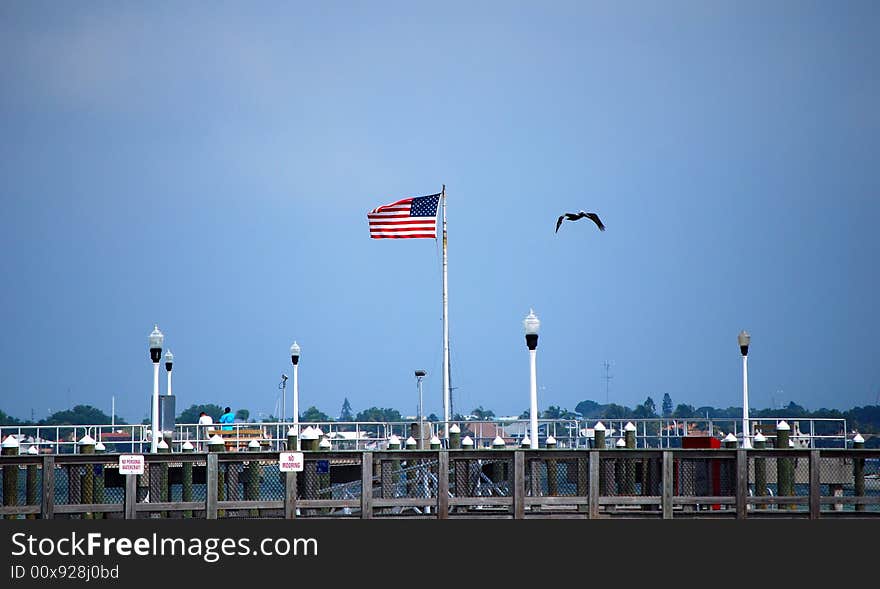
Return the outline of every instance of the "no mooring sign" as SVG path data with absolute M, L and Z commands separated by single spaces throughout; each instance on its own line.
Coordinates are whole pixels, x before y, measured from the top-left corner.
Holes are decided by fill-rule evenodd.
M 283 452 L 279 454 L 279 470 L 282 472 L 302 472 L 304 468 L 303 452 Z

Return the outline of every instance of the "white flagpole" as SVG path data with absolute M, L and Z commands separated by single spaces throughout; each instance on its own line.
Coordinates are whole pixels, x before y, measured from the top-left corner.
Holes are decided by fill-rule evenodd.
M 443 399 L 444 421 L 444 438 L 448 440 L 449 436 L 449 423 L 450 417 L 449 413 L 450 401 L 449 344 L 448 311 L 448 296 L 447 289 L 448 285 L 447 272 L 447 227 L 446 206 L 445 183 L 442 188 L 441 197 L 443 216 L 442 239 L 442 272 L 443 270 L 442 283 L 443 321 Z

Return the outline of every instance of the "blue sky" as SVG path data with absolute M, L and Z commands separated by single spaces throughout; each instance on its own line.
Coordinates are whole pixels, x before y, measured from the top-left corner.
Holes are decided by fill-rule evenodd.
M 449 297 L 454 409 L 466 412 L 479 405 L 515 415 L 528 408 L 528 359 L 520 322 L 532 306 L 542 321 L 538 358 L 539 404 L 572 408 L 582 399 L 606 400 L 603 362 L 612 363 L 608 401 L 631 405 L 669 393 L 676 404 L 740 406 L 741 366 L 735 335 L 750 330 L 750 405 L 761 408 L 794 401 L 811 409 L 873 404 L 880 393 L 877 218 L 880 211 L 880 24 L 877 2 L 771 2 L 534 2 L 120 3 L 3 2 L 0 6 L 0 221 L 3 409 L 19 417 L 38 417 L 83 402 L 108 410 L 114 394 L 120 416 L 137 421 L 148 415 L 152 380 L 146 337 L 157 322 L 177 359 L 174 386 L 179 409 L 202 401 L 247 408 L 256 416 L 276 410 L 280 372 L 290 372 L 288 349 L 294 338 L 301 344 L 300 401 L 336 416 L 346 396 L 356 411 L 377 404 L 416 414 L 415 368 L 426 368 L 425 411 L 442 414 L 440 249 L 434 240 L 369 240 L 366 213 L 375 206 L 448 187 Z M 598 211 L 608 228 L 603 234 L 584 221 L 553 231 L 559 213 L 580 209 Z

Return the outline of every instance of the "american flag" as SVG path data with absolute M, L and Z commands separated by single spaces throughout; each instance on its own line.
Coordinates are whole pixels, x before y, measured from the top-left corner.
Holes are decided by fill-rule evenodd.
M 387 205 L 379 206 L 368 214 L 371 238 L 436 238 L 436 219 L 441 193 L 425 196 L 407 198 Z

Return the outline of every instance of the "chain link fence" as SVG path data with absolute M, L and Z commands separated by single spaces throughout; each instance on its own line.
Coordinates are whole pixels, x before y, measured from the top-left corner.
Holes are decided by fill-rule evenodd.
M 451 511 L 456 515 L 473 514 L 481 517 L 508 516 L 512 513 L 512 500 L 514 475 L 514 462 L 510 454 L 501 456 L 495 455 L 490 452 L 469 451 L 461 453 L 449 453 L 449 495 L 457 500 Z
M 124 478 L 118 475 L 118 459 L 110 458 L 103 460 L 99 457 L 95 457 L 93 462 L 56 464 L 54 470 L 54 500 L 56 507 L 56 519 L 119 519 L 123 518 Z M 65 513 L 64 506 L 91 505 L 114 505 L 118 509 L 80 513 Z
M 362 492 L 362 457 L 360 453 L 351 452 L 322 456 L 306 455 L 304 461 L 304 471 L 297 473 L 297 487 L 296 498 L 298 503 L 314 501 L 324 501 L 327 505 L 315 508 L 309 507 L 298 507 L 295 516 L 302 518 L 335 518 L 360 517 L 360 500 Z M 281 489 L 283 495 L 284 489 L 283 485 Z
M 526 459 L 525 487 L 527 495 L 535 497 L 542 496 L 585 496 L 588 486 L 589 478 L 588 457 L 576 458 L 571 457 L 563 458 L 557 458 L 542 457 Z
M 880 456 L 864 458 L 836 455 L 832 452 L 823 452 L 819 460 L 819 483 L 823 499 L 822 509 L 827 511 L 842 512 L 880 512 L 880 505 L 850 504 L 851 498 L 880 495 Z
M 205 518 L 206 512 L 203 505 L 207 498 L 207 463 L 204 456 L 182 454 L 174 460 L 146 464 L 144 474 L 136 477 L 136 491 L 137 519 L 166 518 L 174 519 L 189 518 Z M 149 506 L 156 503 L 189 503 L 194 502 L 202 504 L 191 509 L 151 510 Z M 124 484 L 122 490 L 124 498 Z
M 810 497 L 810 456 L 808 452 L 777 450 L 756 450 L 748 454 L 748 467 L 749 473 L 748 490 L 749 496 L 758 499 L 750 508 L 758 514 L 768 511 L 809 512 L 809 504 L 806 498 Z M 805 499 L 794 501 L 784 501 L 787 497 Z
M 374 508 L 374 517 L 424 516 L 432 513 L 432 506 L 436 504 L 439 487 L 439 472 L 437 455 L 433 453 L 394 452 L 389 454 L 374 454 L 372 483 L 373 498 L 381 500 L 400 500 L 392 505 L 381 505 Z
M 42 498 L 43 469 L 42 464 L 32 463 L 27 465 L 13 464 L 7 464 L 2 467 L 2 479 L 3 483 L 0 487 L 0 505 L 7 506 L 16 506 L 21 505 L 36 506 L 40 505 Z M 18 515 L 7 515 L 6 519 L 19 519 Z M 26 519 L 36 519 L 37 514 L 28 514 Z

